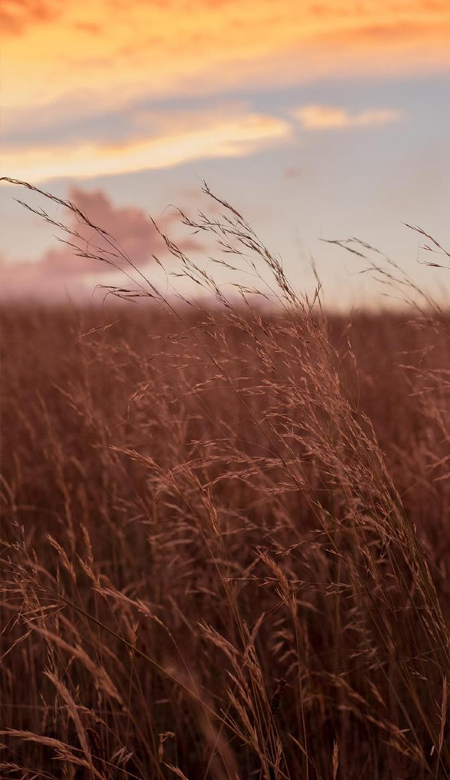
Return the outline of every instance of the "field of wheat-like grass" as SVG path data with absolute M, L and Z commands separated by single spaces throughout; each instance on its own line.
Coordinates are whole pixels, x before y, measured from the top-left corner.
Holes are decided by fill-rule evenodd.
M 222 202 L 223 219 L 184 220 L 190 228 L 216 233 L 226 257 L 254 263 L 264 292 L 270 283 L 272 308 L 257 306 L 254 289 L 238 288 L 239 297 L 227 297 L 211 276 L 167 243 L 182 270 L 216 298 L 216 306 L 188 306 L 163 296 L 120 257 L 135 282 L 108 292 L 137 301 L 73 310 L 68 307 L 4 306 L 1 315 L 2 349 L 2 520 L 1 777 L 18 778 L 240 780 L 424 780 L 450 777 L 450 739 L 447 721 L 450 672 L 450 316 L 437 305 L 414 298 L 409 312 L 328 316 L 317 297 L 300 296 L 239 214 Z M 383 277 L 407 295 L 418 292 L 390 266 Z M 106 248 L 83 247 L 104 262 Z

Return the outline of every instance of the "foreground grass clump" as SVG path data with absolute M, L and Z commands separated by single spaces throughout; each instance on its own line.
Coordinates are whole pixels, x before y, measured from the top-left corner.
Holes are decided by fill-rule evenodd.
M 243 303 L 237 306 L 210 277 L 168 242 L 184 273 L 197 279 L 220 302 L 220 309 L 176 308 L 130 266 L 134 284 L 111 292 L 158 304 L 137 313 L 122 308 L 81 310 L 4 307 L 2 314 L 3 553 L 2 774 L 9 777 L 246 779 L 443 778 L 450 776 L 450 740 L 448 736 L 450 511 L 449 446 L 450 320 L 437 306 L 406 316 L 325 317 L 319 301 L 300 298 L 290 285 L 278 261 L 266 251 L 240 216 L 224 204 L 224 218 L 185 223 L 218 236 L 222 248 L 259 274 L 257 260 L 268 273 L 259 277 L 261 289 L 279 298 L 275 313 L 262 315 L 254 303 L 254 292 L 240 287 Z M 107 256 L 100 244 L 79 249 L 102 261 Z

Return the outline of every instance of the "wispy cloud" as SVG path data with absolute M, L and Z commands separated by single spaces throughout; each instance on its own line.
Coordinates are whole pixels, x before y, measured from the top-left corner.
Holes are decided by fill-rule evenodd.
M 334 106 L 314 105 L 307 105 L 293 111 L 294 116 L 298 119 L 304 129 L 309 130 L 338 130 L 357 127 L 364 127 L 376 125 L 383 125 L 399 121 L 402 116 L 402 112 L 392 109 L 369 109 L 355 113 L 351 113 L 347 110 L 343 108 Z
M 91 177 L 175 166 L 195 160 L 216 157 L 238 157 L 253 153 L 271 144 L 287 139 L 291 133 L 290 123 L 276 117 L 253 113 L 238 113 L 227 118 L 221 112 L 219 116 L 209 113 L 198 115 L 195 123 L 191 120 L 186 124 L 179 119 L 158 134 L 146 138 L 141 134 L 120 143 L 77 141 L 63 146 L 28 146 L 24 149 L 8 148 L 3 152 L 2 168 L 15 177 L 35 182 L 57 177 Z
M 7 35 L 21 35 L 29 25 L 44 22 L 48 22 L 56 18 L 61 10 L 61 5 L 53 0 L 8 0 L 0 6 L 0 23 L 3 33 Z
M 228 2 L 204 0 L 189 4 L 182 0 L 151 2 L 107 0 L 10 0 L 5 4 L 6 31 L 16 32 L 3 42 L 3 76 L 2 99 L 5 107 L 25 105 L 47 106 L 65 94 L 79 90 L 88 84 L 93 94 L 137 95 L 146 91 L 155 96 L 217 93 L 257 83 L 285 84 L 325 75 L 332 76 L 352 73 L 399 73 L 407 69 L 422 73 L 425 68 L 446 69 L 450 67 L 450 8 L 446 0 L 413 0 L 408 3 L 380 0 L 349 4 L 339 0 L 324 0 L 308 3 L 296 0 Z

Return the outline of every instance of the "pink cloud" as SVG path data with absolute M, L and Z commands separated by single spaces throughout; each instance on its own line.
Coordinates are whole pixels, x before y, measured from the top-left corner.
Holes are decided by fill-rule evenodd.
M 106 239 L 71 213 L 67 224 L 69 228 L 78 232 L 80 239 L 67 238 L 83 250 L 87 249 L 89 254 L 103 254 L 108 259 L 114 260 L 112 254 L 118 245 L 126 256 L 141 270 L 147 269 L 153 261 L 153 254 L 162 257 L 167 253 L 166 245 L 146 213 L 138 207 L 119 207 L 114 205 L 106 193 L 101 190 L 90 192 L 74 186 L 69 193 L 69 200 L 95 225 L 100 227 L 113 237 L 114 243 L 110 245 Z M 81 292 L 85 295 L 94 288 L 93 277 L 99 277 L 98 281 L 116 270 L 108 263 L 88 257 L 78 256 L 72 247 L 63 244 L 45 252 L 39 260 L 32 262 L 0 262 L 0 278 L 3 298 L 32 297 L 53 298 L 65 291 L 77 297 Z M 180 224 L 180 217 L 175 211 L 167 212 L 157 222 L 163 233 L 170 233 L 175 226 Z M 184 252 L 197 251 L 203 247 L 195 237 L 187 237 L 177 240 L 177 244 Z M 122 254 L 115 260 L 120 268 L 128 268 Z

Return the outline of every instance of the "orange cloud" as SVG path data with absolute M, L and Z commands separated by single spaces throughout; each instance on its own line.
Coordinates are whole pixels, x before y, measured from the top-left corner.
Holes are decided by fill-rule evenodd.
M 374 125 L 382 125 L 398 121 L 402 116 L 401 112 L 389 109 L 378 109 L 366 110 L 355 114 L 351 114 L 343 108 L 317 105 L 309 105 L 294 111 L 294 115 L 305 129 L 310 130 L 341 129 Z
M 82 142 L 58 147 L 48 146 L 4 150 L 2 157 L 2 168 L 19 178 L 34 182 L 55 177 L 86 177 L 168 167 L 208 157 L 235 157 L 251 153 L 269 144 L 289 137 L 291 129 L 288 123 L 280 119 L 264 115 L 239 113 L 227 118 L 222 111 L 216 116 L 212 113 L 201 114 L 184 123 L 182 117 L 172 123 L 166 122 L 163 130 L 156 136 L 147 138 L 141 135 L 117 145 Z
M 53 0 L 6 0 L 0 7 L 0 24 L 4 35 L 14 35 L 21 34 L 28 25 L 43 22 L 48 22 L 56 18 L 59 12 L 59 4 Z
M 55 3 L 33 0 L 20 3 L 8 1 L 6 8 L 21 7 L 21 14 L 6 12 L 9 20 L 5 30 L 16 33 L 3 41 L 3 106 L 45 106 L 67 94 L 87 90 L 93 103 L 98 95 L 113 96 L 119 106 L 130 98 L 144 94 L 162 97 L 218 92 L 251 84 L 285 84 L 317 76 L 356 73 L 392 73 L 412 70 L 450 68 L 450 4 L 446 1 L 417 0 L 405 3 L 394 0 L 367 0 L 363 3 L 327 0 L 318 3 L 295 0 L 279 0 L 275 3 L 264 0 L 200 0 L 190 5 L 183 0 L 167 0 L 158 3 L 135 0 L 68 0 L 58 4 L 59 14 L 54 15 Z M 36 21 L 43 16 L 48 20 L 45 24 Z

